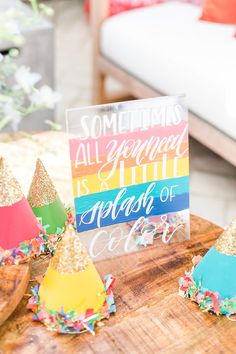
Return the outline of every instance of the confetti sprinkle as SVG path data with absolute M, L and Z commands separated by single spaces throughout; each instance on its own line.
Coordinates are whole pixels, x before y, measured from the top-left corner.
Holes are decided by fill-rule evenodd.
M 148 245 L 152 245 L 154 240 L 154 234 L 152 233 L 145 233 L 142 235 L 138 235 L 135 242 L 136 242 L 136 245 L 142 246 L 146 247 Z
M 36 257 L 42 254 L 49 254 L 53 255 L 54 254 L 58 244 L 61 239 L 61 237 L 65 230 L 63 229 L 58 229 L 58 233 L 52 235 L 48 235 L 42 226 L 43 225 L 39 225 L 40 229 L 40 233 L 36 238 L 22 242 L 17 246 L 17 247 L 5 250 L 0 247 L 0 266 L 11 265 L 16 265 L 25 262 L 31 258 Z M 67 226 L 71 224 L 74 229 L 76 226 L 74 217 L 72 213 L 71 208 L 67 207 L 65 208 L 67 215 Z
M 75 311 L 64 312 L 63 307 L 60 312 L 48 310 L 40 300 L 38 293 L 39 285 L 37 285 L 31 289 L 33 296 L 28 300 L 27 308 L 34 312 L 33 320 L 36 320 L 41 322 L 46 326 L 48 330 L 55 331 L 59 333 L 68 334 L 80 334 L 84 332 L 89 332 L 93 335 L 95 335 L 95 326 L 101 327 L 101 320 L 105 319 L 109 319 L 111 314 L 116 312 L 116 308 L 113 294 L 112 289 L 115 280 L 111 274 L 105 276 L 103 281 L 104 285 L 104 291 L 106 294 L 106 298 L 101 310 L 96 314 L 93 309 L 88 309 L 85 314 L 78 315 Z
M 200 281 L 194 281 L 193 276 L 193 272 L 196 266 L 200 261 L 202 257 L 198 256 L 193 258 L 193 262 L 194 266 L 190 272 L 186 272 L 185 277 L 180 278 L 179 283 L 179 294 L 181 297 L 190 299 L 198 304 L 201 310 L 205 312 L 215 313 L 217 315 L 224 315 L 228 316 L 236 314 L 236 295 L 234 298 L 228 299 L 227 298 L 223 299 L 221 297 L 217 292 L 212 292 L 206 289 L 202 288 Z
M 159 238 L 164 235 L 166 235 L 165 236 L 170 234 L 176 230 L 179 226 L 184 225 L 184 221 L 182 217 L 179 215 L 169 215 L 171 216 L 166 216 L 166 218 L 162 220 L 158 223 L 152 221 L 147 218 L 143 218 L 138 226 L 135 231 L 137 236 L 135 241 L 137 246 L 142 246 L 146 247 L 149 245 L 153 245 L 155 239 Z

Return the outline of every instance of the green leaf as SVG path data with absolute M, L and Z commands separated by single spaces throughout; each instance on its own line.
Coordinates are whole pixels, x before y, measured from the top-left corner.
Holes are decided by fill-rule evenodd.
M 1 130 L 9 124 L 11 120 L 9 117 L 3 117 L 5 118 L 1 118 L 0 121 L 0 130 Z
M 62 126 L 61 125 L 50 120 L 45 120 L 45 123 L 50 126 L 51 129 L 56 131 L 60 131 L 62 130 Z

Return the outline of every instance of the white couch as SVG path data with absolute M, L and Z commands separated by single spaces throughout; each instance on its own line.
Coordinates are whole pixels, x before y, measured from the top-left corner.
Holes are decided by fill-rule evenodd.
M 194 5 L 176 2 L 171 2 L 134 10 L 108 18 L 102 23 L 100 31 L 100 51 L 103 56 L 123 70 L 155 90 L 167 95 L 186 93 L 188 108 L 203 120 L 212 125 L 231 138 L 236 140 L 236 38 L 234 38 L 235 27 L 230 25 L 223 25 L 209 22 L 199 21 L 201 9 Z

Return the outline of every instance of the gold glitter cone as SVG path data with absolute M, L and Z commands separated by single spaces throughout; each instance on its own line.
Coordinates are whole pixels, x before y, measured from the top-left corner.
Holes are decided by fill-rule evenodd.
M 223 233 L 221 235 L 216 242 L 215 247 L 218 252 L 222 253 L 227 255 L 236 256 L 236 217 L 234 218 L 233 218 L 231 222 L 227 227 Z
M 69 227 L 66 232 L 61 241 L 54 256 L 51 260 L 50 264 L 53 269 L 59 273 L 63 274 L 67 274 L 79 272 L 84 270 L 88 265 L 90 259 L 85 248 L 81 243 L 79 236 L 74 231 L 73 227 Z
M 21 188 L 19 184 L 13 175 L 11 171 L 3 158 L 0 158 L 0 207 L 8 206 L 12 205 L 21 200 L 24 196 L 22 192 Z
M 35 171 L 29 192 L 28 199 L 29 203 L 32 208 L 37 208 L 53 203 L 58 197 L 57 191 L 56 191 L 54 186 L 41 160 L 39 158 L 36 163 L 36 167 Z

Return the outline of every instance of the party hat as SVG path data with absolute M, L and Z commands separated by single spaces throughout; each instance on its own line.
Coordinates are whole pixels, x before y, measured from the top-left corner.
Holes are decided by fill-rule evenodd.
M 64 207 L 50 178 L 41 160 L 37 159 L 36 168 L 29 192 L 28 199 L 32 209 L 37 218 L 40 218 L 43 226 L 47 233 L 48 234 L 53 234 L 60 233 L 65 226 L 67 218 L 66 212 Z
M 38 223 L 26 199 L 23 194 L 20 186 L 7 165 L 4 159 L 0 158 L 0 232 L 0 247 L 6 250 L 17 247 L 21 243 L 24 241 L 33 239 L 38 236 L 40 231 L 38 225 Z
M 55 328 L 59 331 L 65 331 L 66 333 L 79 332 L 84 329 L 88 329 L 88 323 L 92 324 L 105 317 L 109 317 L 109 313 L 114 312 L 114 301 L 113 296 L 107 301 L 108 291 L 114 280 L 109 276 L 104 283 L 98 273 L 93 263 L 89 257 L 78 236 L 73 228 L 69 227 L 66 232 L 59 245 L 54 256 L 51 260 L 49 266 L 37 292 L 33 291 L 35 296 L 31 300 L 28 307 L 32 309 L 36 314 L 36 319 L 40 320 L 51 329 Z
M 186 277 L 180 280 L 180 291 L 184 297 L 188 297 L 199 303 L 201 309 L 208 310 L 217 314 L 224 314 L 228 315 L 236 313 L 236 280 L 235 276 L 236 268 L 236 219 L 235 217 L 217 240 L 214 246 L 210 248 L 210 249 L 203 258 L 198 257 L 195 266 L 190 274 L 186 274 Z
M 56 311 L 60 311 L 63 306 L 64 312 L 75 311 L 79 314 L 85 313 L 87 309 L 92 309 L 96 312 L 101 308 L 105 300 L 104 285 L 95 267 L 81 243 L 79 237 L 77 237 L 74 230 L 70 229 L 65 234 L 57 249 L 55 255 L 51 260 L 50 264 L 39 290 L 39 295 L 41 300 L 47 308 Z

